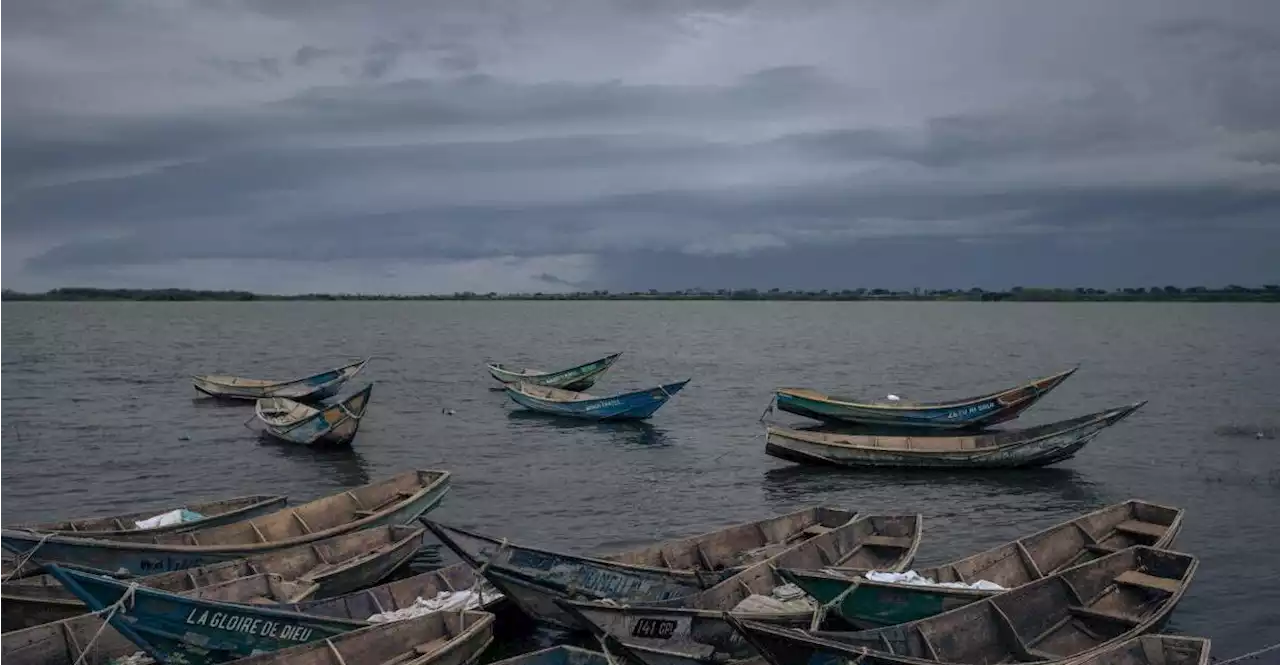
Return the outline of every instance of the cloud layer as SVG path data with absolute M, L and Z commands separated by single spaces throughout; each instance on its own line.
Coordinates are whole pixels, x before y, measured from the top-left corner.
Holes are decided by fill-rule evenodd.
M 86 285 L 407 292 L 735 287 L 836 288 L 1259 282 L 1275 278 L 1280 235 L 1280 5 L 1269 1 L 1208 4 L 1186 0 L 1062 3 L 676 2 L 427 3 L 392 0 L 357 5 L 280 2 L 62 2 L 7 6 L 4 27 L 4 282 L 7 289 Z

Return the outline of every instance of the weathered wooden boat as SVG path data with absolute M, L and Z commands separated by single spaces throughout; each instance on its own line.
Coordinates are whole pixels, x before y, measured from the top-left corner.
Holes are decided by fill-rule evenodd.
M 780 388 L 775 391 L 775 405 L 779 410 L 824 421 L 836 421 L 871 425 L 949 429 L 983 427 L 1013 419 L 1063 382 L 1075 372 L 1074 368 L 1012 388 L 988 394 L 956 400 L 931 402 L 889 401 L 863 401 L 852 398 L 833 396 L 805 388 Z
M 581 391 L 590 388 L 617 360 L 622 353 L 617 353 L 571 368 L 555 371 L 547 371 L 526 368 L 522 369 L 510 368 L 499 363 L 490 363 L 485 366 L 493 378 L 504 384 L 524 383 L 573 391 Z
M 106 623 L 101 616 L 94 614 L 82 614 L 72 618 L 5 633 L 0 638 L 0 661 L 8 665 L 109 665 L 118 658 L 130 656 L 139 651 L 137 646 Z
M 506 603 L 505 597 L 481 578 L 477 578 L 468 564 L 460 563 L 328 599 L 303 601 L 288 608 L 295 611 L 333 617 L 376 617 L 383 620 L 397 620 L 402 617 L 434 611 L 494 610 Z
M 665 602 L 649 602 L 562 600 L 559 605 L 600 634 L 609 634 L 627 645 L 635 645 L 661 655 L 663 662 L 714 663 L 755 657 L 749 645 L 743 642 L 725 619 L 726 614 L 787 626 L 810 627 L 817 606 L 798 593 L 784 601 L 774 595 L 786 582 L 775 574 L 778 567 L 818 567 L 827 565 L 863 569 L 901 571 L 911 564 L 920 543 L 922 519 L 920 515 L 894 516 L 862 516 L 747 569 L 703 592 Z M 646 660 L 653 656 L 639 655 Z
M 323 617 L 265 607 L 249 607 L 204 597 L 217 594 L 212 587 L 201 588 L 187 595 L 173 594 L 109 577 L 64 568 L 53 563 L 47 567 L 53 576 L 95 612 L 102 613 L 116 630 L 160 663 L 180 662 L 189 665 L 209 665 L 248 656 L 256 652 L 273 651 L 332 637 L 370 625 L 362 619 Z M 228 583 L 242 588 L 252 580 L 242 579 Z
M 1074 662 L 1161 627 L 1184 594 L 1198 565 L 1196 557 L 1137 545 L 933 617 L 903 624 L 856 632 L 806 631 L 728 616 L 731 625 L 772 663 L 816 663 L 863 659 L 859 662 L 912 665 L 930 661 L 968 665 L 1008 662 Z
M 291 508 L 241 522 L 182 533 L 160 534 L 132 534 L 91 538 L 8 529 L 0 533 L 0 544 L 7 550 L 41 563 L 59 563 L 110 574 L 145 575 L 187 569 L 305 544 L 375 526 L 410 523 L 439 504 L 449 489 L 450 475 L 447 471 L 414 470 Z
M 660 601 L 686 596 L 710 587 L 748 567 L 794 547 L 819 534 L 849 523 L 856 517 L 856 512 L 826 507 L 813 507 L 762 520 L 728 527 L 705 534 L 663 542 L 613 554 L 594 556 L 580 556 L 522 546 L 423 519 L 435 536 L 472 567 L 483 572 L 484 577 L 526 615 L 537 621 L 569 629 L 584 628 L 554 602 L 558 599 L 574 598 Z
M 601 397 L 584 393 L 522 383 L 506 386 L 506 393 L 517 404 L 533 411 L 562 416 L 594 420 L 636 420 L 649 418 L 688 383 L 687 379 L 683 381 L 663 385 L 655 388 Z
M 490 663 L 490 665 L 614 665 L 604 653 L 597 652 L 566 645 L 561 645 L 547 648 Z
M 850 435 L 800 431 L 772 426 L 766 426 L 766 453 L 777 458 L 800 463 L 853 467 L 960 468 L 1012 468 L 1044 466 L 1070 458 L 1102 431 L 1138 410 L 1145 401 L 1061 421 L 1023 429 L 956 436 L 919 437 L 903 436 Z
M 378 624 L 324 640 L 269 653 L 264 653 L 234 661 L 236 665 L 351 665 L 380 663 L 384 665 L 467 665 L 476 662 L 493 639 L 494 615 L 481 612 L 438 612 L 393 623 Z
M 211 585 L 260 574 L 279 575 L 283 580 L 315 586 L 310 598 L 323 599 L 341 595 L 369 586 L 384 578 L 413 557 L 419 548 L 426 528 L 405 526 L 380 526 L 340 535 L 306 544 L 212 565 L 137 578 L 138 584 L 175 593 L 183 593 Z M 89 611 L 82 601 L 68 591 L 49 574 L 5 582 L 0 588 L 3 594 L 3 628 L 5 632 L 75 616 Z
M 226 375 L 198 375 L 192 377 L 194 387 L 199 392 L 215 398 L 237 400 L 255 400 L 274 397 L 282 397 L 299 401 L 317 401 L 336 395 L 343 385 L 361 371 L 371 359 L 364 359 L 306 377 L 288 380 L 253 379 Z
M 156 508 L 111 516 L 71 519 L 59 521 L 6 525 L 7 528 L 60 533 L 87 537 L 108 536 L 136 533 L 148 533 L 152 534 L 185 531 L 232 523 L 274 511 L 285 505 L 287 497 L 283 495 L 250 495 L 233 498 L 203 502 L 187 503 L 166 508 Z M 148 527 L 137 524 L 153 518 L 178 512 L 182 518 L 157 526 Z
M 1071 665 L 1210 665 L 1210 640 L 1201 638 L 1166 635 L 1145 635 L 1128 640 L 1108 649 L 1097 652 L 1081 660 L 1073 661 Z
M 1020 539 L 950 563 L 917 571 L 919 577 L 949 586 L 870 580 L 865 572 L 829 567 L 814 570 L 778 569 L 781 577 L 803 589 L 807 594 L 854 627 L 867 628 L 894 625 L 926 618 L 1003 592 L 997 589 L 971 587 L 981 580 L 1010 590 L 1087 561 L 1136 545 L 1169 549 L 1183 526 L 1184 510 L 1136 500 L 1115 504 L 1072 519 Z
M 373 384 L 369 384 L 362 389 L 340 400 L 335 399 L 327 400 L 316 406 L 280 397 L 275 397 L 258 400 L 255 405 L 256 416 L 268 435 L 287 442 L 305 445 L 348 445 L 355 436 L 366 411 Z

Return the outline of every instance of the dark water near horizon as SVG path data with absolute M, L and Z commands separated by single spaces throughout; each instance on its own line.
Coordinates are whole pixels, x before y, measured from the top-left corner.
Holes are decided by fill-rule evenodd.
M 839 505 L 870 513 L 924 513 L 925 533 L 916 566 L 940 563 L 987 548 L 1113 502 L 1135 497 L 1186 508 L 1189 516 L 1176 548 L 1200 556 L 1200 570 L 1167 630 L 1214 639 L 1215 656 L 1227 658 L 1280 639 L 1280 306 L 1230 304 L 519 302 L 337 303 L 6 303 L 3 307 L 3 522 L 10 523 L 166 506 L 190 498 L 278 491 L 297 503 L 414 467 L 452 470 L 454 488 L 433 517 L 514 540 L 569 551 L 604 550 L 702 531 L 815 503 Z M 1103 434 L 1072 460 L 1044 470 L 966 473 L 852 472 L 796 466 L 764 455 L 759 417 L 776 385 L 803 385 L 879 398 L 890 392 L 918 399 L 958 397 L 1004 387 L 1077 364 L 1083 369 L 1016 423 L 1041 423 L 1145 399 L 1147 407 Z M 379 356 L 358 380 L 375 381 L 371 407 L 352 450 L 326 453 L 262 441 L 242 425 L 253 410 L 197 400 L 187 375 L 212 371 L 276 378 L 308 374 L 363 354 Z M 594 392 L 609 392 L 691 376 L 694 381 L 647 425 L 572 424 L 518 413 L 481 367 L 488 360 L 556 367 L 593 359 L 615 350 L 626 352 Z

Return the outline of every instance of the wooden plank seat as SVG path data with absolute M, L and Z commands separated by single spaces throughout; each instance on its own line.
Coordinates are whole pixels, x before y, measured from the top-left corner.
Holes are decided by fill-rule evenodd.
M 1128 615 L 1110 612 L 1079 606 L 1069 606 L 1068 610 L 1073 616 L 1104 621 L 1123 625 L 1132 628 L 1142 624 L 1141 620 Z
M 1167 529 L 1165 526 L 1138 520 L 1128 520 L 1118 524 L 1115 530 L 1124 533 L 1143 536 L 1158 540 L 1159 538 L 1163 537 Z
M 1119 585 L 1135 587 L 1171 594 L 1177 593 L 1181 586 L 1180 580 L 1154 576 L 1131 570 L 1126 571 L 1115 578 L 1115 582 Z

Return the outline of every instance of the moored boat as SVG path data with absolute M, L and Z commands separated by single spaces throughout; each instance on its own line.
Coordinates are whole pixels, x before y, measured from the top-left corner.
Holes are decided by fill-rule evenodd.
M 7 665 L 107 665 L 117 659 L 133 655 L 139 651 L 137 646 L 104 621 L 103 617 L 95 614 L 82 614 L 71 618 L 4 633 L 0 640 L 0 661 Z
M 275 397 L 258 400 L 255 405 L 256 416 L 268 435 L 283 441 L 305 445 L 322 445 L 340 446 L 350 444 L 357 432 L 366 411 L 373 384 L 369 384 L 362 389 L 340 400 L 331 399 L 314 406 L 282 397 Z
M 316 586 L 309 598 L 322 599 L 345 594 L 378 582 L 414 556 L 419 548 L 425 528 L 405 526 L 379 526 L 344 534 L 321 540 L 250 557 L 200 567 L 137 578 L 133 580 L 142 585 L 175 593 L 181 593 L 258 574 L 272 574 L 287 580 Z M 89 611 L 83 603 L 48 574 L 17 580 L 10 580 L 0 585 L 3 595 L 3 628 L 5 632 L 79 615 Z
M 829 395 L 806 388 L 780 388 L 775 391 L 775 405 L 779 410 L 824 421 L 835 421 L 869 425 L 950 429 L 983 427 L 1013 419 L 1063 382 L 1075 372 L 1074 368 L 1009 389 L 983 395 L 955 400 L 930 402 L 890 401 L 868 401 Z
M 1134 499 L 1102 508 L 1014 541 L 947 564 L 918 570 L 911 578 L 830 567 L 808 570 L 779 568 L 780 577 L 802 588 L 809 596 L 853 626 L 861 629 L 900 624 L 939 614 L 1052 575 L 1083 562 L 1136 545 L 1169 549 L 1183 526 L 1184 510 Z
M 481 578 L 477 578 L 469 566 L 463 562 L 332 598 L 311 600 L 294 604 L 290 609 L 304 613 L 336 617 L 366 617 L 376 621 L 392 621 L 433 611 L 494 610 L 505 602 L 505 597 Z
M 4 527 L 32 531 L 60 533 L 85 537 L 111 536 L 135 533 L 148 533 L 152 534 L 191 530 L 236 522 L 277 510 L 286 503 L 287 497 L 283 495 L 249 495 L 233 498 L 202 502 L 191 502 L 167 508 L 158 508 L 102 517 L 79 518 L 56 521 L 7 525 Z
M 596 396 L 584 393 L 522 383 L 506 386 L 505 391 L 511 399 L 521 406 L 534 411 L 561 416 L 594 420 L 636 420 L 649 418 L 688 383 L 687 379 L 683 381 L 662 385 L 654 388 L 607 396 Z
M 1071 665 L 1210 665 L 1210 640 L 1202 638 L 1188 637 L 1173 635 L 1143 635 L 1123 642 L 1113 647 L 1095 653 L 1081 660 L 1073 661 Z
M 298 401 L 317 401 L 336 395 L 343 385 L 361 371 L 371 359 L 363 359 L 352 363 L 305 377 L 287 380 L 254 379 L 227 375 L 198 375 L 192 377 L 194 387 L 199 392 L 214 398 L 233 400 L 255 400 L 274 397 L 282 397 Z
M 922 520 L 921 515 L 895 515 L 891 516 L 862 516 L 749 568 L 700 593 L 663 603 L 563 600 L 558 604 L 598 635 L 608 635 L 635 649 L 642 660 L 666 663 L 720 663 L 750 658 L 756 655 L 725 620 L 727 614 L 785 626 L 810 627 L 817 606 L 775 574 L 778 567 L 844 566 L 850 568 L 901 571 L 911 564 L 920 543 Z
M 450 474 L 446 471 L 415 470 L 250 520 L 182 533 L 162 534 L 130 534 L 112 537 L 85 538 L 55 534 L 48 534 L 5 528 L 0 536 L 0 543 L 6 550 L 40 563 L 64 563 L 80 568 L 113 574 L 144 575 L 187 569 L 304 544 L 375 526 L 410 523 L 440 503 L 449 488 Z
M 235 665 L 354 665 L 361 664 L 406 665 L 468 665 L 476 661 L 492 641 L 494 615 L 482 612 L 437 612 L 393 623 L 378 624 L 324 640 L 273 652 L 259 654 L 235 661 Z
M 745 524 L 738 524 L 696 536 L 676 539 L 613 554 L 594 556 L 580 556 L 523 546 L 425 520 L 425 524 L 443 543 L 474 568 L 483 571 L 484 577 L 526 615 L 535 620 L 564 628 L 583 628 L 578 622 L 555 603 L 557 599 L 575 598 L 660 601 L 686 596 L 715 585 L 738 572 L 854 520 L 857 512 L 818 506 Z
M 838 662 L 847 659 L 865 663 L 913 665 L 931 661 L 968 665 L 1007 662 L 1030 663 L 1072 663 L 1161 627 L 1181 599 L 1194 574 L 1198 563 L 1195 557 L 1165 550 L 1136 546 L 1079 565 L 1011 590 L 929 618 L 903 624 L 856 632 L 811 631 L 727 617 L 736 630 L 772 663 Z
M 527 368 L 517 369 L 506 366 L 500 363 L 490 363 L 486 365 L 491 377 L 504 384 L 525 383 L 573 391 L 581 391 L 590 388 L 617 360 L 622 353 L 616 353 L 596 360 L 563 370 L 547 371 Z
M 852 467 L 947 468 L 1012 468 L 1044 466 L 1070 458 L 1105 429 L 1124 419 L 1146 403 L 1141 402 L 1062 421 L 1023 429 L 969 434 L 960 436 L 897 436 L 849 435 L 794 430 L 772 426 L 766 426 L 766 453 L 777 458 L 800 463 Z

